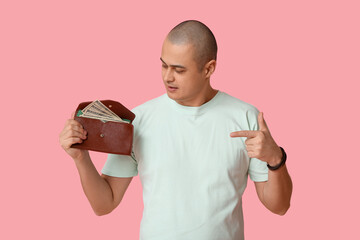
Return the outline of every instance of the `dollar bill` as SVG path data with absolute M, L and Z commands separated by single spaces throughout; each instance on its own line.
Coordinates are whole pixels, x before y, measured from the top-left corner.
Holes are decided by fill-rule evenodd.
M 101 101 L 97 100 L 96 100 L 90 104 L 84 109 L 83 108 L 83 112 L 88 112 L 86 111 L 90 110 L 94 112 L 98 112 L 102 114 L 109 115 L 111 115 L 115 117 L 118 117 L 115 113 L 105 106 Z
M 89 104 L 83 109 L 77 113 L 77 116 L 82 117 L 96 119 L 100 120 L 104 122 L 110 121 L 117 122 L 123 122 L 127 123 L 129 122 L 122 119 L 116 114 L 104 105 L 104 104 L 100 102 L 102 101 L 96 100 Z

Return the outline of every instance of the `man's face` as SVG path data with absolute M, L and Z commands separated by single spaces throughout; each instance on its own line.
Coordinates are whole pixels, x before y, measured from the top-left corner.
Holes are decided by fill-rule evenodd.
M 173 44 L 168 40 L 166 39 L 163 44 L 161 57 L 162 65 L 162 78 L 167 91 L 168 96 L 180 104 L 187 106 L 195 106 L 198 101 L 202 98 L 206 91 L 207 86 L 209 84 L 205 77 L 204 71 L 199 71 L 197 63 L 194 61 L 193 52 L 193 48 L 191 44 L 177 45 Z

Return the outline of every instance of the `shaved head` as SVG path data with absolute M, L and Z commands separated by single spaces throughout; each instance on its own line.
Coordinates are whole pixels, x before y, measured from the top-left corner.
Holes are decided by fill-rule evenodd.
M 178 45 L 182 45 L 191 44 L 194 49 L 194 59 L 198 66 L 199 71 L 203 68 L 206 63 L 212 60 L 216 60 L 217 54 L 217 45 L 216 40 L 213 34 L 209 28 L 204 24 L 198 21 L 194 20 L 189 20 L 181 23 L 176 26 L 171 30 L 167 36 L 167 39 L 172 43 Z

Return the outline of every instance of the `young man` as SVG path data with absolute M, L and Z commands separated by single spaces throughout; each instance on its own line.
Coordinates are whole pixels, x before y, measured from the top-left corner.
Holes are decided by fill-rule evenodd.
M 249 104 L 211 87 L 210 78 L 216 67 L 217 44 L 212 32 L 203 24 L 197 21 L 186 21 L 176 26 L 168 35 L 163 44 L 161 58 L 163 80 L 167 93 L 132 109 L 136 116 L 134 123 L 134 140 L 132 156 L 127 156 L 110 154 L 100 176 L 96 170 L 87 151 L 70 148 L 71 145 L 86 139 L 86 132 L 78 122 L 72 119 L 68 120 L 60 136 L 60 143 L 67 153 L 73 158 L 79 172 L 84 191 L 95 213 L 101 215 L 109 213 L 119 205 L 133 176 L 139 175 L 143 187 L 144 209 L 140 232 L 140 239 L 172 240 L 181 239 L 211 240 L 216 239 L 243 239 L 242 195 L 246 187 L 248 174 L 254 182 L 259 199 L 270 211 L 282 215 L 289 209 L 292 190 L 292 183 L 285 164 L 286 154 L 274 141 L 263 118 L 263 114 Z

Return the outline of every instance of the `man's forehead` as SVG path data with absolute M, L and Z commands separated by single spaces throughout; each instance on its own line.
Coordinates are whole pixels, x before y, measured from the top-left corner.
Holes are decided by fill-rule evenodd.
M 193 52 L 193 46 L 189 44 L 174 44 L 167 40 L 165 40 L 162 48 L 161 57 L 161 61 L 169 65 L 185 65 L 194 63 Z

